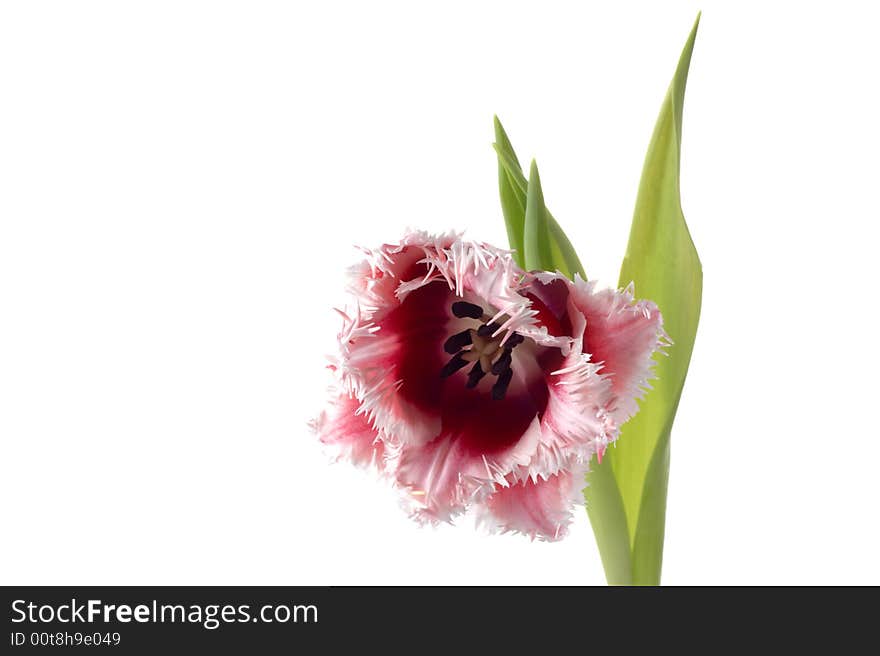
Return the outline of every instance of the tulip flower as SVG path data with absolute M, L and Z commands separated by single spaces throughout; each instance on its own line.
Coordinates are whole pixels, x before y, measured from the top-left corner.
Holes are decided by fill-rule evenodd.
M 320 440 L 354 463 L 374 467 L 401 489 L 415 519 L 430 522 L 448 521 L 472 508 L 477 522 L 494 531 L 512 531 L 552 541 L 565 535 L 575 503 L 583 503 L 584 478 L 593 454 L 600 454 L 618 437 L 620 424 L 636 410 L 635 399 L 645 388 L 653 353 L 663 342 L 662 319 L 650 301 L 634 302 L 630 291 L 596 290 L 593 284 L 554 273 L 522 271 L 509 252 L 451 235 L 433 236 L 418 232 L 405 235 L 401 242 L 366 252 L 367 257 L 351 270 L 352 308 L 343 314 L 338 353 L 333 364 L 338 390 L 329 409 L 314 422 Z

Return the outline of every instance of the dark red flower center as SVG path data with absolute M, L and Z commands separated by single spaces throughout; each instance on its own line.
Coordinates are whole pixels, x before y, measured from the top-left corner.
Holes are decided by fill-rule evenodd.
M 450 340 L 450 333 L 459 334 L 473 318 L 473 330 L 478 331 L 491 317 L 484 318 L 481 310 L 479 318 L 455 316 L 450 305 L 461 301 L 444 281 L 436 281 L 410 292 L 399 306 L 381 321 L 381 329 L 398 337 L 398 348 L 390 365 L 395 369 L 394 375 L 400 382 L 399 395 L 424 413 L 440 415 L 443 433 L 461 441 L 462 447 L 476 454 L 490 454 L 509 447 L 522 437 L 534 419 L 543 415 L 549 396 L 545 373 L 557 369 L 561 360 L 558 349 L 525 349 L 535 343 L 527 339 L 513 351 L 513 374 L 503 399 L 493 401 L 490 389 L 482 385 L 469 389 L 459 380 L 465 377 L 454 374 L 444 378 L 438 375 L 451 355 L 444 351 L 444 344 Z M 467 344 L 462 343 L 458 350 L 463 351 Z

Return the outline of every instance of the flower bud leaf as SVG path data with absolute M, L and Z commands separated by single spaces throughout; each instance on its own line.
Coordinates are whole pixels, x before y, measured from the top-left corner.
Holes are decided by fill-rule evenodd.
M 528 182 L 522 172 L 520 164 L 507 135 L 497 115 L 494 120 L 496 142 L 493 145 L 498 158 L 499 182 L 499 191 L 510 247 L 515 250 L 514 258 L 519 265 L 525 267 L 524 250 L 525 216 Z M 552 261 L 545 267 L 550 270 L 557 270 L 572 279 L 575 273 L 586 279 L 586 274 L 574 248 L 562 229 L 545 205 L 544 212 L 549 233 L 549 244 Z
M 496 141 L 494 145 L 498 156 L 498 170 L 499 192 L 503 215 L 505 220 L 510 248 L 514 251 L 514 259 L 520 267 L 524 267 L 523 251 L 524 235 L 525 198 L 525 191 L 517 184 L 512 171 L 521 172 L 521 167 L 505 132 L 497 116 L 494 119 L 495 137 Z
M 539 174 L 536 162 L 532 160 L 527 190 L 527 195 L 524 225 L 524 259 L 527 270 L 551 270 L 555 269 L 550 247 L 550 239 L 547 216 Z

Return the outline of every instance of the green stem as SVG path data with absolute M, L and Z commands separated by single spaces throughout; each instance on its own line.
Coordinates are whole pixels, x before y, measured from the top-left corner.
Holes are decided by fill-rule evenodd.
M 587 510 L 596 538 L 608 585 L 630 585 L 634 584 L 632 565 L 630 558 L 630 542 L 625 511 L 619 489 L 610 464 L 607 459 L 601 464 L 593 463 L 588 479 L 589 484 L 584 490 Z

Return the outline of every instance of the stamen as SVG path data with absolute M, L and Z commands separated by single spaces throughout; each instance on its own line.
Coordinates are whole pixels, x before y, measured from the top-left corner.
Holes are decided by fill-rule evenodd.
M 450 376 L 468 364 L 468 362 L 462 358 L 462 354 L 457 354 L 442 368 L 440 375 L 442 379 Z
M 450 354 L 456 354 L 464 347 L 472 343 L 471 335 L 471 331 L 468 329 L 449 337 L 444 344 L 444 351 Z
M 512 349 L 523 342 L 525 338 L 521 334 L 517 333 L 513 333 L 507 340 L 504 344 L 504 347 L 508 349 Z
M 497 376 L 510 369 L 512 358 L 511 348 L 506 348 L 502 354 L 491 367 L 491 373 Z
M 483 377 L 485 373 L 481 367 L 479 360 L 474 366 L 468 373 L 468 380 L 466 384 L 466 388 L 471 389 L 475 387 Z
M 482 324 L 477 330 L 477 335 L 481 337 L 489 337 L 499 329 L 500 325 L 496 323 Z
M 492 389 L 492 398 L 495 400 L 502 400 L 505 396 L 513 375 L 513 369 L 507 368 L 504 372 L 499 375 L 497 380 Z
M 480 319 L 483 314 L 483 310 L 480 306 L 464 301 L 457 301 L 452 304 L 452 311 L 455 317 L 460 318 L 465 318 Z

